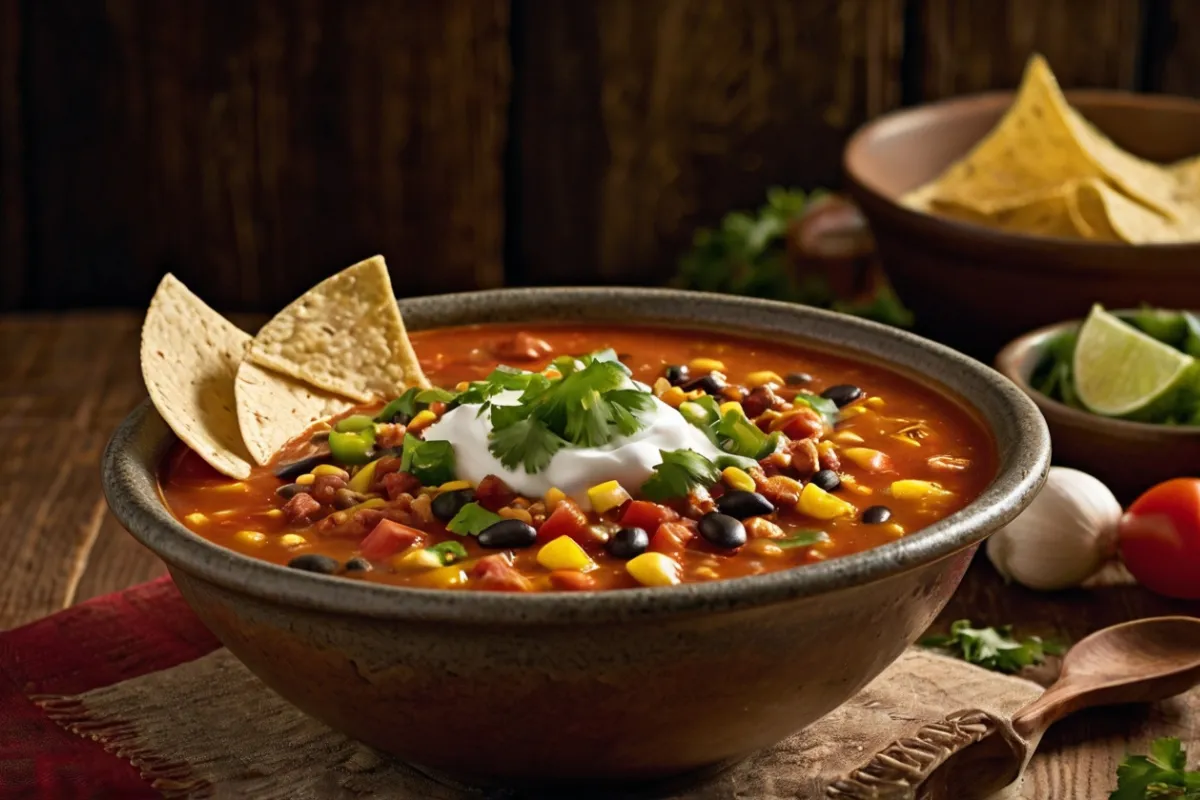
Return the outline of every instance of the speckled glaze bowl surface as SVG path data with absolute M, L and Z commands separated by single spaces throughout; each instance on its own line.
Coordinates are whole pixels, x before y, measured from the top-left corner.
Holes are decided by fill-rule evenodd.
M 989 367 L 915 336 L 855 318 L 776 302 L 661 290 L 599 288 L 504 290 L 402 300 L 401 308 L 411 329 L 484 322 L 557 319 L 611 323 L 640 322 L 716 327 L 815 347 L 886 365 L 945 388 L 971 405 L 996 438 L 1000 466 L 993 484 L 967 508 L 921 531 L 869 551 L 798 569 L 706 584 L 593 593 L 507 594 L 427 590 L 374 585 L 290 570 L 229 551 L 196 536 L 174 520 L 160 498 L 155 471 L 174 437 L 148 402 L 135 410 L 114 434 L 104 457 L 103 480 L 110 506 L 133 535 L 165 561 L 187 602 L 228 648 L 271 688 L 307 713 L 352 736 L 413 763 L 478 783 L 539 784 L 653 779 L 712 768 L 779 741 L 840 705 L 890 664 L 931 623 L 957 586 L 978 543 L 1024 508 L 1043 483 L 1050 456 L 1046 424 L 1029 398 Z

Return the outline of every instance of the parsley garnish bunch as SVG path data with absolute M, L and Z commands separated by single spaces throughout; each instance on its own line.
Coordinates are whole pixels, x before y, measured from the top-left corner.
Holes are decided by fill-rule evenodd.
M 1180 800 L 1200 800 L 1200 771 L 1187 771 L 1186 766 L 1186 754 L 1178 738 L 1160 738 L 1152 743 L 1149 756 L 1127 756 L 1118 767 L 1118 787 L 1110 795 L 1110 800 L 1166 800 L 1171 797 Z
M 1047 655 L 1059 655 L 1064 649 L 1059 645 L 1034 636 L 1021 640 L 1013 639 L 1011 626 L 973 628 L 970 620 L 959 620 L 952 623 L 949 635 L 926 637 L 920 641 L 923 646 L 944 650 L 949 654 L 991 670 L 1007 673 L 1015 673 L 1025 667 L 1042 663 Z

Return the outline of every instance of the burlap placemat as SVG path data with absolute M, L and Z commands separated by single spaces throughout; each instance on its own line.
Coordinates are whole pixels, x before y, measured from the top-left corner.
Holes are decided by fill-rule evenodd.
M 462 800 L 484 796 L 512 798 L 531 796 L 517 792 L 484 792 L 446 785 L 350 739 L 303 715 L 271 692 L 223 648 L 196 660 L 80 694 L 38 698 L 47 714 L 69 730 L 102 743 L 109 752 L 129 760 L 167 797 L 251 797 L 266 800 L 377 797 L 404 800 Z M 1030 681 L 999 675 L 926 651 L 912 649 L 852 700 L 810 728 L 700 784 L 669 791 L 625 793 L 620 797 L 656 797 L 665 800 L 790 800 L 823 797 L 829 782 L 853 771 L 886 745 L 949 713 L 964 708 L 985 709 L 1003 718 L 1041 693 L 1040 687 Z M 1019 788 L 1011 788 L 1004 796 L 1021 797 Z

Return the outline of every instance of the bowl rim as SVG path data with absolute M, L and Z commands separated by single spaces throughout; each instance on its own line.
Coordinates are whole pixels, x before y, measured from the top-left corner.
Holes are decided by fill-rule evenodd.
M 768 338 L 773 332 L 826 351 L 852 352 L 858 361 L 886 363 L 891 369 L 958 394 L 993 436 L 997 458 L 996 475 L 983 492 L 963 509 L 913 534 L 862 552 L 799 568 L 706 583 L 600 592 L 512 594 L 428 589 L 365 583 L 293 570 L 226 549 L 189 531 L 172 516 L 158 494 L 157 472 L 162 455 L 175 438 L 147 400 L 132 411 L 113 433 L 102 459 L 102 482 L 110 507 L 126 529 L 170 566 L 219 586 L 276 603 L 356 616 L 442 622 L 510 625 L 608 623 L 747 609 L 845 589 L 885 579 L 940 560 L 976 544 L 1015 516 L 1041 487 L 1050 465 L 1050 437 L 1044 418 L 1028 395 L 991 368 L 946 346 L 879 323 L 777 301 L 669 289 L 566 287 L 489 290 L 429 296 L 400 301 L 409 328 L 449 327 L 455 314 L 484 317 L 496 313 L 529 319 L 551 301 L 584 315 L 586 307 L 624 306 L 625 318 L 645 324 L 703 325 L 702 319 L 726 317 L 729 329 Z
M 1030 351 L 1040 351 L 1050 337 L 1079 328 L 1083 323 L 1084 319 L 1072 319 L 1046 325 L 1027 332 L 1013 339 L 1002 348 L 995 358 L 995 368 L 1027 394 L 1041 408 L 1075 425 L 1103 430 L 1129 438 L 1161 437 L 1174 438 L 1200 438 L 1200 425 L 1168 425 L 1107 417 L 1072 407 L 1035 389 L 1028 381 L 1035 363 L 1033 359 L 1028 359 L 1031 365 L 1028 376 L 1020 366 Z M 1120 314 L 1137 311 L 1137 309 L 1115 309 L 1109 313 Z
M 1124 272 L 1125 266 L 1105 261 L 1082 263 L 1071 259 L 1081 254 L 1109 255 L 1114 253 L 1145 252 L 1160 254 L 1177 254 L 1200 249 L 1200 242 L 1155 243 L 1136 245 L 1007 232 L 970 222 L 918 211 L 902 205 L 859 168 L 862 153 L 874 138 L 895 128 L 907 128 L 932 119 L 950 116 L 951 121 L 1009 105 L 1017 92 L 1013 90 L 983 92 L 947 98 L 885 113 L 861 125 L 852 135 L 843 150 L 842 167 L 847 181 L 858 193 L 888 208 L 908 225 L 914 225 L 962 240 L 969 240 L 972 246 L 984 245 L 1022 250 L 1055 251 L 1062 269 L 1091 272 Z M 1063 92 L 1072 105 L 1111 106 L 1143 109 L 1193 111 L 1200 118 L 1200 99 L 1168 94 L 1140 94 L 1121 90 L 1077 89 Z M 1181 271 L 1176 265 L 1159 265 L 1163 271 Z M 1155 268 L 1151 260 L 1146 267 Z

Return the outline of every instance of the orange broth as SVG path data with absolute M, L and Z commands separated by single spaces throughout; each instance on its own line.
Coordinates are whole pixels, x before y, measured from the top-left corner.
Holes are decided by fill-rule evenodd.
M 840 454 L 842 485 L 834 494 L 854 505 L 858 512 L 832 520 L 806 519 L 786 508 L 778 517 L 785 531 L 823 529 L 830 539 L 815 546 L 765 554 L 750 546 L 722 552 L 696 537 L 679 556 L 682 582 L 739 577 L 794 567 L 865 550 L 911 533 L 958 510 L 974 499 L 995 476 L 996 460 L 993 442 L 979 421 L 958 402 L 939 391 L 885 368 L 787 344 L 708 331 L 659 327 L 546 324 L 526 325 L 491 324 L 415 332 L 411 339 L 432 385 L 452 388 L 459 382 L 483 379 L 501 360 L 491 354 L 496 346 L 521 330 L 548 342 L 553 352 L 537 361 L 518 365 L 524 369 L 541 369 L 555 356 L 613 348 L 637 379 L 651 385 L 669 365 L 685 364 L 698 357 L 721 360 L 730 383 L 742 383 L 754 372 L 808 373 L 813 379 L 802 389 L 817 393 L 835 384 L 853 384 L 866 392 L 861 400 L 848 404 L 826 444 Z M 191 530 L 210 541 L 252 557 L 284 565 L 300 553 L 322 553 L 344 563 L 358 554 L 359 539 L 320 535 L 310 524 L 289 524 L 280 511 L 286 501 L 275 493 L 283 483 L 272 469 L 308 452 L 303 436 L 242 482 L 220 476 L 182 445 L 172 449 L 162 467 L 160 485 L 168 508 Z M 639 586 L 626 570 L 624 561 L 607 556 L 602 543 L 586 548 L 598 566 L 589 573 L 590 588 L 611 589 Z M 398 568 L 390 560 L 353 579 L 397 585 L 430 586 L 426 572 Z M 536 562 L 537 546 L 512 551 L 512 566 L 530 579 L 533 590 L 550 590 L 549 572 Z M 933 499 L 903 500 L 890 496 L 892 482 L 902 479 L 934 481 L 948 493 Z M 844 455 L 852 447 L 876 449 L 891 457 L 889 470 L 866 469 Z M 452 534 L 435 524 L 431 543 L 453 539 L 463 544 L 470 555 L 462 567 L 489 553 L 469 537 Z M 883 503 L 892 513 L 886 524 L 864 524 L 860 511 Z M 303 535 L 305 544 L 288 548 L 279 539 L 288 532 Z M 244 530 L 265 534 L 256 544 L 246 540 Z M 455 588 L 472 588 L 470 579 Z

